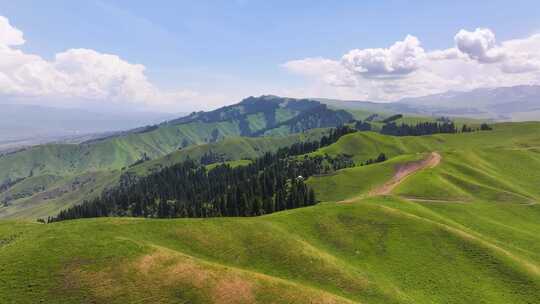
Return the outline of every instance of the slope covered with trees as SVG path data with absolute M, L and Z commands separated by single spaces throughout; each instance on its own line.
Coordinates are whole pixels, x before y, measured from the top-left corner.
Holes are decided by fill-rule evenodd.
M 0 217 L 12 217 L 43 216 L 79 202 L 86 197 L 94 197 L 109 185 L 114 185 L 124 170 L 144 175 L 186 159 L 185 155 L 191 154 L 197 161 L 206 154 L 221 157 L 226 161 L 257 157 L 268 151 L 272 151 L 308 137 L 323 136 L 317 130 L 306 135 L 297 133 L 308 131 L 315 127 L 326 128 L 339 126 L 352 119 L 352 115 L 344 111 L 327 109 L 326 105 L 310 100 L 301 100 L 271 96 L 248 97 L 238 104 L 221 108 L 214 111 L 193 113 L 186 117 L 151 126 L 147 126 L 78 144 L 51 144 L 32 147 L 18 152 L 0 155 Z M 79 181 L 90 175 L 95 176 L 81 187 Z M 262 139 L 265 135 L 274 135 L 270 140 Z M 56 183 L 50 183 L 47 177 L 51 177 Z M 245 138 L 261 138 L 253 141 Z M 214 146 L 213 152 L 207 149 Z M 299 135 L 290 137 L 293 133 Z
M 267 153 L 263 156 L 252 161 L 249 165 L 232 168 L 228 165 L 219 165 L 208 171 L 203 164 L 188 160 L 142 178 L 127 174 L 123 175 L 117 188 L 107 191 L 97 198 L 69 208 L 53 218 L 49 218 L 48 222 L 70 219 L 89 217 L 114 216 L 155 217 L 205 217 L 228 216 L 252 216 L 266 214 L 315 204 L 316 200 L 313 190 L 306 187 L 304 179 L 316 174 L 326 173 L 355 165 L 343 155 L 335 158 L 325 156 L 295 158 L 294 156 L 308 153 L 336 142 L 342 136 L 355 131 L 347 127 L 341 127 L 331 131 L 329 135 L 322 137 L 321 141 L 297 143 L 289 147 L 283 148 L 274 153 Z
M 341 110 L 329 110 L 326 106 L 312 100 L 299 100 L 269 96 L 250 97 L 235 105 L 225 107 L 209 112 L 194 113 L 184 118 L 166 122 L 159 125 L 141 128 L 81 144 L 51 144 L 29 148 L 18 152 L 0 156 L 0 186 L 21 178 L 45 174 L 63 175 L 80 173 L 91 170 L 106 170 L 119 169 L 137 162 L 145 155 L 151 159 L 161 157 L 178 149 L 198 144 L 216 142 L 228 137 L 243 136 L 261 136 L 279 126 L 280 130 L 277 135 L 287 135 L 317 127 L 325 128 L 338 126 L 347 122 L 353 118 L 351 114 Z M 300 121 L 294 118 L 302 116 Z
M 213 143 L 192 146 L 177 150 L 167 155 L 118 170 L 106 170 L 87 172 L 79 174 L 61 176 L 52 174 L 32 176 L 19 180 L 0 192 L 0 218 L 25 218 L 32 219 L 56 215 L 60 210 L 68 208 L 83 201 L 92 199 L 100 195 L 103 190 L 112 188 L 118 184 L 122 175 L 145 176 L 187 160 L 200 160 L 206 155 L 215 154 L 227 162 L 254 159 L 263 155 L 267 152 L 275 152 L 281 148 L 290 146 L 296 143 L 318 141 L 324 136 L 328 134 L 329 129 L 315 129 L 303 133 L 299 133 L 286 136 L 272 137 L 232 137 Z

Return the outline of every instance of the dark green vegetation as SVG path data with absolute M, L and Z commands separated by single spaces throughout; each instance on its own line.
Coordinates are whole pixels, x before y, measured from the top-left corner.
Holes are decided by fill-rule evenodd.
M 326 133 L 324 129 L 341 125 L 354 118 L 350 113 L 340 110 L 330 110 L 326 106 L 313 101 L 264 96 L 258 98 L 250 97 L 235 105 L 229 106 L 210 112 L 193 113 L 186 117 L 151 126 L 136 129 L 109 137 L 80 144 L 51 144 L 33 147 L 19 152 L 0 156 L 0 217 L 17 218 L 34 218 L 53 215 L 66 208 L 97 196 L 105 190 L 115 186 L 126 171 L 140 175 L 145 175 L 185 160 L 188 156 L 198 161 L 205 156 L 212 156 L 221 161 L 232 161 L 255 158 L 297 142 L 318 140 Z
M 308 153 L 336 142 L 339 138 L 354 131 L 346 126 L 330 130 L 329 136 L 323 136 L 320 141 L 299 143 L 280 149 L 274 153 L 268 153 L 246 165 L 233 168 L 228 164 L 218 165 L 207 171 L 204 161 L 213 158 L 206 153 L 200 163 L 190 160 L 171 166 L 145 177 L 139 178 L 127 174 L 122 176 L 118 187 L 108 191 L 92 201 L 87 201 L 63 211 L 56 217 L 48 218 L 47 223 L 69 219 L 110 216 L 156 217 L 161 218 L 184 217 L 254 216 L 307 206 L 314 205 L 316 201 L 313 189 L 308 189 L 304 183 L 304 178 L 317 174 L 329 173 L 347 167 L 354 166 L 354 162 L 342 156 L 334 158 L 319 156 L 298 158 L 294 156 Z M 386 160 L 379 157 L 378 162 Z

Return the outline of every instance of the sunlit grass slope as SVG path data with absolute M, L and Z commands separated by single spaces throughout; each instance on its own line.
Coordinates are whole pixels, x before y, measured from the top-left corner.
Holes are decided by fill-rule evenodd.
M 136 219 L 108 219 L 82 220 L 46 225 L 6 222 L 0 225 L 0 258 L 3 262 L 0 271 L 0 302 L 5 303 L 134 303 L 141 302 L 164 303 L 487 303 L 536 303 L 539 297 L 540 280 L 538 246 L 540 242 L 540 209 L 538 205 L 508 205 L 503 208 L 495 208 L 491 205 L 426 205 L 389 198 L 373 198 L 354 203 L 342 204 L 324 204 L 257 218 L 152 220 Z M 511 235 L 515 241 L 506 240 Z
M 77 220 L 44 225 L 24 222 L 0 222 L 0 303 L 346 303 L 540 303 L 540 152 L 540 123 L 498 124 L 493 132 L 417 137 L 389 137 L 369 132 L 348 135 L 319 153 L 350 154 L 359 162 L 383 152 L 392 157 L 388 162 L 342 170 L 332 175 L 310 178 L 308 182 L 323 202 L 317 205 L 253 218 L 177 219 L 162 220 L 117 218 Z M 442 154 L 442 162 L 436 167 L 423 170 L 409 177 L 395 189 L 392 196 L 367 197 L 369 190 L 388 181 L 400 164 L 420 159 L 433 150 Z
M 162 157 L 146 162 L 129 169 L 128 171 L 141 175 L 184 161 L 187 159 L 198 160 L 205 154 L 210 153 L 221 155 L 227 160 L 236 161 L 234 160 L 253 159 L 261 156 L 267 152 L 272 152 L 283 147 L 287 147 L 299 142 L 312 141 L 319 141 L 321 137 L 328 133 L 328 129 L 313 129 L 304 133 L 300 133 L 281 137 L 262 137 L 258 138 L 242 137 L 234 137 L 228 138 L 216 143 L 197 145 L 182 149 L 168 154 Z

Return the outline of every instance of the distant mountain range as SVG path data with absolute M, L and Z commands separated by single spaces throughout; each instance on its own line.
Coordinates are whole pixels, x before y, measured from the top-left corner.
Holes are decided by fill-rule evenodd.
M 197 112 L 190 115 L 137 112 L 120 114 L 91 112 L 79 109 L 66 109 L 32 105 L 10 104 L 0 104 L 0 152 L 20 147 L 51 142 L 82 142 L 88 140 L 148 131 L 148 127 L 141 126 L 171 125 L 189 122 L 214 122 L 234 119 L 238 121 L 239 135 L 250 136 L 274 132 L 281 132 L 291 126 L 278 126 L 273 124 L 285 123 L 288 118 L 292 118 L 290 111 L 307 111 L 313 104 L 294 100 L 294 106 L 286 106 L 272 101 L 281 100 L 286 103 L 290 99 L 273 96 L 263 96 L 258 98 L 252 97 L 246 99 L 239 105 L 235 105 L 208 112 Z M 485 88 L 461 92 L 455 91 L 413 98 L 406 98 L 393 102 L 385 103 L 365 101 L 350 101 L 316 98 L 312 99 L 336 108 L 359 110 L 370 112 L 398 113 L 425 116 L 449 116 L 488 119 L 496 121 L 515 121 L 540 120 L 540 86 L 515 86 L 513 87 Z M 252 115 L 260 111 L 266 127 L 261 129 L 253 124 L 257 119 Z M 324 119 L 335 116 L 320 115 L 318 120 L 313 120 L 314 126 L 327 124 Z M 301 115 L 297 122 L 297 132 L 309 125 Z M 271 131 L 271 127 L 278 130 Z
M 435 116 L 450 116 L 480 118 L 501 121 L 515 121 L 540 120 L 540 86 L 516 86 L 512 87 L 484 88 L 464 92 L 450 91 L 445 93 L 413 98 L 406 98 L 390 103 L 378 103 L 366 101 L 349 101 L 326 99 L 316 99 L 331 106 L 341 108 L 376 112 L 391 112 Z

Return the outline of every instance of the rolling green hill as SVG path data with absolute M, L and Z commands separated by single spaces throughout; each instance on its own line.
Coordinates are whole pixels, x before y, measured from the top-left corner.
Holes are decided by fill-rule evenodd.
M 24 179 L 8 189 L 0 193 L 0 218 L 34 219 L 54 215 L 61 210 L 99 195 L 103 190 L 113 187 L 117 184 L 122 174 L 132 174 L 143 176 L 160 169 L 178 163 L 187 159 L 199 159 L 207 153 L 214 153 L 220 155 L 224 160 L 237 161 L 256 158 L 267 152 L 271 152 L 298 142 L 318 140 L 327 133 L 328 129 L 315 129 L 304 132 L 281 137 L 231 137 L 218 142 L 191 146 L 152 160 L 118 170 L 108 170 L 92 171 L 64 176 L 47 174 L 34 176 Z
M 353 119 L 353 115 L 342 110 L 332 110 L 313 100 L 283 98 L 272 96 L 248 97 L 237 104 L 208 112 L 197 112 L 185 117 L 116 134 L 112 136 L 77 144 L 50 144 L 32 147 L 21 151 L 0 156 L 0 218 L 30 218 L 45 217 L 100 194 L 103 190 L 115 186 L 122 174 L 131 173 L 142 175 L 183 160 L 188 156 L 198 160 L 207 153 L 219 154 L 226 161 L 231 161 L 257 157 L 264 153 L 304 140 L 319 138 L 323 133 L 322 129 L 341 125 Z M 141 162 L 148 159 L 152 161 Z
M 342 110 L 330 110 L 325 105 L 309 100 L 300 100 L 270 96 L 247 98 L 238 104 L 218 109 L 214 111 L 194 113 L 186 117 L 166 122 L 159 125 L 136 129 L 109 137 L 80 144 L 50 144 L 33 147 L 19 152 L 0 156 L 0 185 L 19 179 L 40 175 L 75 175 L 90 171 L 121 169 L 138 161 L 145 155 L 152 159 L 158 158 L 182 148 L 194 145 L 216 142 L 225 138 L 242 136 L 287 135 L 312 129 L 334 127 L 347 122 L 354 118 L 351 114 Z
M 161 219 L 106 218 L 68 221 L 45 225 L 35 223 L 7 221 L 0 222 L 0 303 L 54 302 L 59 303 L 348 303 L 537 303 L 540 299 L 540 170 L 540 123 L 495 124 L 493 131 L 413 137 L 393 137 L 367 132 L 346 135 L 336 143 L 314 153 L 350 154 L 358 163 L 382 151 L 392 158 L 386 162 L 341 170 L 331 175 L 313 177 L 308 180 L 322 202 L 318 205 L 253 218 Z M 406 178 L 387 196 L 372 196 L 369 191 L 387 182 L 401 166 L 424 158 L 431 151 L 438 151 L 443 159 L 436 167 L 423 169 Z

